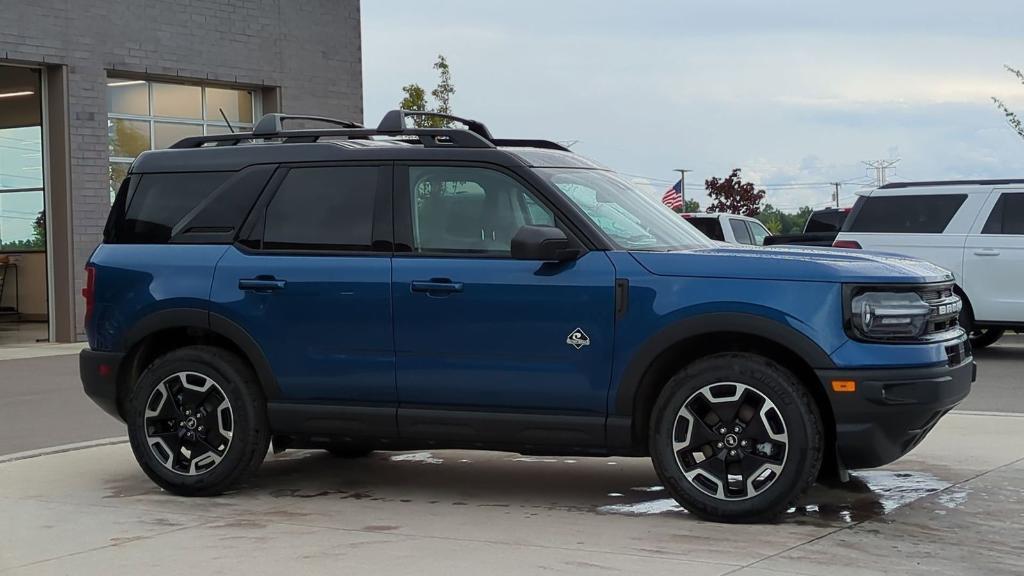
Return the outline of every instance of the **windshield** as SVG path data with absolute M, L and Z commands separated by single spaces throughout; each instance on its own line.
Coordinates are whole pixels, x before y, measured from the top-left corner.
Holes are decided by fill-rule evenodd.
M 600 229 L 621 249 L 639 251 L 670 251 L 714 246 L 712 242 L 680 216 L 661 203 L 649 197 L 615 174 L 604 170 L 558 168 L 540 168 L 535 171 L 561 191 Z

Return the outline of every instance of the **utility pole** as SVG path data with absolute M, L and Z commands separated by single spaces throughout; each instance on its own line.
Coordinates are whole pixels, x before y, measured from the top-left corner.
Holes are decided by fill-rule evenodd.
M 833 182 L 831 183 L 835 188 L 833 195 L 833 199 L 835 203 L 836 208 L 840 208 L 839 196 L 840 198 L 840 190 L 841 182 Z
M 875 170 L 876 180 L 876 186 L 880 187 L 885 185 L 887 181 L 887 170 L 900 161 L 900 159 L 893 159 L 889 160 L 862 161 L 862 163 Z
M 676 169 L 674 170 L 680 173 L 680 194 L 682 199 L 683 207 L 683 211 L 686 212 L 686 204 L 685 181 L 685 173 L 693 171 L 689 169 Z

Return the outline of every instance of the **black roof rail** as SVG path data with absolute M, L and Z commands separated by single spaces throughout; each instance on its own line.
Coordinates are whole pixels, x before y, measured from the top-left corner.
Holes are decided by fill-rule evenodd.
M 950 185 L 997 185 L 1024 184 L 1024 179 L 978 179 L 976 180 L 947 180 L 925 181 L 891 182 L 880 187 L 877 189 L 893 189 Z
M 403 110 L 392 110 L 387 112 L 376 129 L 366 128 L 354 122 L 316 116 L 283 114 L 275 113 L 264 115 L 250 132 L 188 137 L 173 144 L 170 149 L 183 149 L 207 146 L 232 146 L 250 140 L 280 139 L 285 143 L 313 143 L 324 137 L 343 137 L 347 139 L 368 139 L 373 136 L 400 136 L 418 139 L 424 147 L 450 146 L 468 148 L 493 148 L 497 146 L 518 146 L 543 148 L 562 151 L 571 151 L 565 147 L 553 142 L 542 140 L 510 139 L 494 139 L 487 127 L 481 122 L 441 113 Z M 405 118 L 418 116 L 441 118 L 463 124 L 467 129 L 406 127 Z M 334 124 L 341 128 L 284 130 L 283 121 L 292 119 L 316 121 Z
M 438 118 L 461 123 L 471 132 L 488 141 L 493 141 L 494 139 L 487 127 L 481 122 L 448 114 L 424 111 L 398 110 L 391 110 L 385 114 L 377 128 L 378 132 L 391 133 L 400 133 L 409 130 L 404 122 L 407 117 L 427 117 Z
M 252 133 L 258 137 L 272 137 L 277 134 L 285 131 L 283 125 L 283 120 L 307 120 L 333 124 L 347 128 L 363 128 L 362 125 L 354 122 L 319 116 L 299 115 L 295 115 L 276 113 L 268 113 L 263 116 L 253 128 Z

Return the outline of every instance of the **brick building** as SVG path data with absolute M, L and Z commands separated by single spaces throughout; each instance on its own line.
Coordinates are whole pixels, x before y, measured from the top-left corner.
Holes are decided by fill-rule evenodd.
M 185 136 L 247 128 L 263 113 L 278 111 L 299 112 L 361 121 L 363 115 L 359 0 L 11 0 L 0 1 L 0 215 L 0 344 L 44 338 L 69 342 L 82 337 L 81 287 L 84 263 L 100 239 L 113 191 L 134 157 L 143 150 L 164 147 Z

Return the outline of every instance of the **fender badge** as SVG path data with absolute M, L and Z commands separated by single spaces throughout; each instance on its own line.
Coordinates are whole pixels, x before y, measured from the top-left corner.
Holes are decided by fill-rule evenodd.
M 566 343 L 574 347 L 578 350 L 585 346 L 590 346 L 590 339 L 581 328 L 577 328 L 569 334 L 566 340 Z

